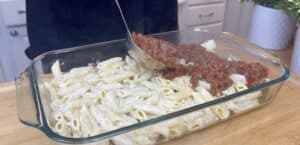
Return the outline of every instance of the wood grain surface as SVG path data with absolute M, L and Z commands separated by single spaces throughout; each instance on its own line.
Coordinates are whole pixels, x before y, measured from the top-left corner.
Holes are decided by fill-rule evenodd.
M 217 125 L 170 142 L 162 144 L 165 145 L 239 145 L 300 145 L 300 82 L 290 78 L 283 86 L 277 97 L 269 104 L 259 109 Z M 0 145 L 37 145 L 52 144 L 44 134 L 38 130 L 24 125 L 19 122 L 17 115 L 16 93 L 15 90 L 14 83 L 0 84 Z

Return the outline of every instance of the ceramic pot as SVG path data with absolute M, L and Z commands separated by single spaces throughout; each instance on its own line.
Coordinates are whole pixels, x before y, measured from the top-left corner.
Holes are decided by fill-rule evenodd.
M 296 30 L 296 23 L 288 16 L 283 12 L 279 10 L 262 6 L 260 5 L 256 5 L 253 12 L 252 19 L 250 26 L 249 35 L 249 40 L 253 43 L 258 45 L 266 49 L 272 49 L 277 50 L 287 48 L 293 38 L 293 36 Z

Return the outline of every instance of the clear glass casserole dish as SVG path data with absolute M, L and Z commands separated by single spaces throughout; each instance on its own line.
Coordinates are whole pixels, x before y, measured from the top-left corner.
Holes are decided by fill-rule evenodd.
M 45 87 L 45 82 L 49 81 L 52 77 L 51 72 L 51 66 L 57 60 L 61 61 L 60 66 L 63 72 L 67 72 L 76 67 L 86 66 L 97 63 L 112 57 L 123 57 L 127 55 L 126 43 L 125 39 L 83 46 L 48 52 L 36 58 L 32 63 L 16 80 L 17 95 L 19 119 L 24 124 L 38 129 L 48 136 L 54 143 L 63 144 L 115 144 L 119 145 L 124 144 L 156 144 L 163 141 L 167 141 L 204 128 L 260 107 L 270 102 L 277 94 L 283 83 L 289 76 L 289 71 L 281 64 L 279 59 L 266 52 L 257 46 L 229 33 L 221 33 L 211 32 L 201 29 L 194 29 L 196 30 L 176 31 L 157 34 L 152 35 L 153 37 L 169 41 L 177 45 L 184 44 L 199 44 L 205 41 L 213 39 L 216 43 L 216 48 L 215 52 L 219 57 L 239 59 L 248 62 L 258 62 L 269 68 L 269 81 L 248 89 L 240 91 L 230 95 L 220 97 L 191 106 L 179 109 L 179 110 L 155 117 L 119 128 L 114 129 L 92 136 L 75 138 L 61 135 L 54 131 L 51 125 L 53 119 L 51 105 L 51 97 L 48 90 Z M 237 111 L 228 109 L 228 116 L 223 118 L 217 117 L 209 121 L 202 119 L 212 114 L 206 112 L 213 112 L 214 115 L 223 113 L 218 110 L 219 106 L 223 106 L 245 100 L 247 101 L 247 95 L 259 93 L 255 98 L 257 104 Z M 193 116 L 201 122 L 190 127 L 187 127 L 181 124 Z M 168 126 L 168 130 L 162 131 L 164 126 Z

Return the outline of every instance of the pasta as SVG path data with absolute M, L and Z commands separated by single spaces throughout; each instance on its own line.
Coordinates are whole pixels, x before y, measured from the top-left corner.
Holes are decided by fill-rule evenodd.
M 207 102 L 223 96 L 229 95 L 247 89 L 245 76 L 238 74 L 232 74 L 230 77 L 234 83 L 231 87 L 216 96 L 212 96 L 209 91 L 210 87 L 210 83 L 200 80 L 197 88 L 194 89 L 190 83 L 190 76 L 183 76 L 170 80 L 163 78 L 161 74 L 147 70 L 142 67 L 137 65 L 130 57 L 126 56 L 124 60 L 120 57 L 112 58 L 98 63 L 95 67 L 91 66 L 75 68 L 65 73 L 61 72 L 58 60 L 53 64 L 51 68 L 53 75 L 53 79 L 44 83 L 51 96 L 51 107 L 53 114 L 54 123 L 52 127 L 56 133 L 73 138 L 92 136 L 122 127 L 169 113 L 195 105 Z M 218 104 L 165 122 L 126 134 L 111 138 L 102 144 L 129 145 L 136 145 L 145 144 L 152 145 L 162 140 L 167 140 L 171 138 L 180 136 L 183 134 L 203 128 L 219 120 L 227 119 L 233 113 L 237 113 L 257 107 L 259 104 L 258 99 L 262 94 L 258 91 L 222 104 Z M 208 41 L 204 46 L 208 45 L 210 51 L 213 51 L 215 46 L 213 41 Z
M 205 42 L 200 45 L 205 48 L 206 48 L 207 51 L 214 52 L 216 48 L 216 45 L 214 40 L 209 40 Z

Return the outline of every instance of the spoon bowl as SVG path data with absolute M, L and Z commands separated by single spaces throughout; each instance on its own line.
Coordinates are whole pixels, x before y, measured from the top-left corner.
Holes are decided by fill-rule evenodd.
M 151 56 L 146 53 L 139 47 L 137 45 L 132 38 L 131 32 L 128 26 L 124 15 L 121 8 L 118 0 L 115 0 L 115 4 L 117 5 L 119 11 L 123 22 L 126 30 L 127 35 L 128 51 L 129 55 L 139 64 L 147 68 L 157 70 L 161 70 L 166 68 L 166 65 L 157 59 Z

